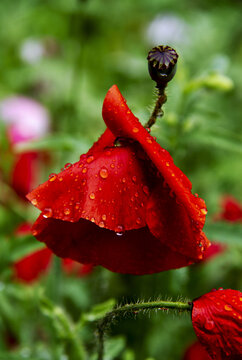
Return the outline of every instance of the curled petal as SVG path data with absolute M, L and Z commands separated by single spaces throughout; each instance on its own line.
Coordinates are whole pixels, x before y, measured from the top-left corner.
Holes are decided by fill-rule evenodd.
M 195 332 L 200 342 L 208 352 L 211 358 L 211 359 L 222 360 L 226 359 L 235 360 L 241 359 L 242 355 L 242 294 L 240 291 L 227 289 L 229 290 L 216 290 L 206 294 L 193 301 L 192 321 Z
M 191 223 L 194 228 L 195 233 L 202 236 L 202 246 L 199 248 L 204 250 L 211 244 L 201 232 L 204 225 L 207 211 L 205 203 L 201 198 L 194 196 L 191 192 L 191 184 L 187 177 L 183 174 L 181 170 L 175 166 L 170 154 L 160 146 L 141 124 L 128 107 L 125 100 L 119 91 L 116 85 L 110 88 L 105 98 L 103 106 L 103 118 L 106 124 L 113 134 L 130 138 L 138 142 L 142 147 L 144 151 L 158 170 L 171 190 L 176 196 L 178 201 L 183 205 L 185 211 L 189 217 Z M 196 245 L 200 246 L 200 240 L 196 240 Z M 197 258 L 201 259 L 202 250 Z
M 194 259 L 194 261 L 201 259 L 206 246 L 207 240 L 205 236 L 201 230 L 194 227 L 197 225 L 192 223 L 190 218 L 184 208 L 184 205 L 179 202 L 175 194 L 166 186 L 158 185 L 152 193 L 149 199 L 146 210 L 146 221 L 151 233 L 163 243 L 170 247 L 173 251 L 178 251 L 182 254 L 190 257 Z
M 178 268 L 191 264 L 191 259 L 172 251 L 153 236 L 146 227 L 136 230 L 132 230 L 117 234 L 113 231 L 102 229 L 91 222 L 81 219 L 78 222 L 72 223 L 54 219 L 47 219 L 40 215 L 33 227 L 33 233 L 39 241 L 43 241 L 58 256 L 63 257 L 67 257 L 84 264 L 91 263 L 94 265 L 101 265 L 114 272 L 125 273 L 139 275 L 153 273 L 171 269 Z

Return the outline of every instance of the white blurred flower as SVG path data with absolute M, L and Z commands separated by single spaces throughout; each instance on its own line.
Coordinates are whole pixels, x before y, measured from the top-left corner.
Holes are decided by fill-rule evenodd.
M 26 39 L 22 44 L 20 48 L 20 58 L 25 62 L 30 64 L 34 64 L 41 60 L 45 54 L 45 49 L 41 41 L 34 39 Z
M 50 121 L 48 112 L 42 105 L 35 101 L 29 98 L 21 96 L 16 97 L 10 97 L 5 99 L 0 102 L 0 118 L 7 126 L 11 142 L 14 144 L 24 141 L 32 140 L 37 139 L 43 136 L 47 133 L 49 129 Z
M 161 44 L 174 46 L 184 44 L 182 45 L 189 43 L 189 33 L 188 24 L 184 20 L 177 16 L 172 14 L 166 14 L 164 15 L 157 15 L 154 19 L 149 25 L 146 32 L 146 37 L 148 42 L 152 45 L 159 45 Z

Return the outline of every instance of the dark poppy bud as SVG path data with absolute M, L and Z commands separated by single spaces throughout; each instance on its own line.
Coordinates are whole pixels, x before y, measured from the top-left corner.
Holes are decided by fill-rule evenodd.
M 174 49 L 169 46 L 160 45 L 156 47 L 149 51 L 147 58 L 148 62 L 148 67 L 151 78 L 157 83 L 157 88 L 163 87 L 173 78 L 176 72 L 177 63 L 178 55 Z

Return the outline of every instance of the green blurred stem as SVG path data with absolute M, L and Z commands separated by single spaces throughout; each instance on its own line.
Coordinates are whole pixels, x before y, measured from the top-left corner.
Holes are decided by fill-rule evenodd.
M 191 312 L 192 308 L 192 304 L 189 302 L 184 303 L 184 302 L 160 301 L 153 301 L 149 302 L 141 302 L 134 304 L 127 304 L 123 306 L 114 309 L 106 314 L 103 319 L 99 323 L 97 328 L 98 334 L 98 360 L 104 360 L 104 336 L 106 330 L 113 321 L 117 320 L 117 317 L 126 315 L 127 314 L 135 314 L 140 311 L 153 310 L 175 310 L 181 312 Z
M 157 119 L 157 117 L 162 117 L 164 113 L 162 109 L 163 104 L 167 101 L 167 97 L 165 93 L 165 89 L 167 84 L 165 84 L 164 87 L 160 88 L 158 88 L 158 95 L 156 103 L 153 111 L 148 122 L 146 123 L 145 128 L 150 129 L 155 123 Z

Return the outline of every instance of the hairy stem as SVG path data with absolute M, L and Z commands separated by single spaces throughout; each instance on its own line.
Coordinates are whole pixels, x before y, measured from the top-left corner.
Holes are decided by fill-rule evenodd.
M 166 102 L 167 98 L 167 97 L 165 93 L 165 89 L 167 84 L 165 84 L 164 87 L 158 89 L 158 97 L 153 111 L 151 115 L 149 120 L 145 126 L 145 128 L 150 128 L 155 124 L 157 117 L 162 117 L 164 113 L 162 109 L 162 105 Z
M 138 311 L 142 311 L 155 309 L 162 310 L 176 310 L 180 312 L 191 311 L 192 307 L 191 303 L 187 302 L 186 303 L 182 302 L 162 301 L 153 301 L 149 302 L 141 302 L 133 304 L 126 304 L 123 306 L 118 307 L 107 313 L 106 314 L 103 319 L 99 322 L 97 330 L 98 332 L 98 360 L 103 360 L 104 352 L 104 338 L 105 332 L 109 325 L 120 316 L 132 313 L 136 314 Z

